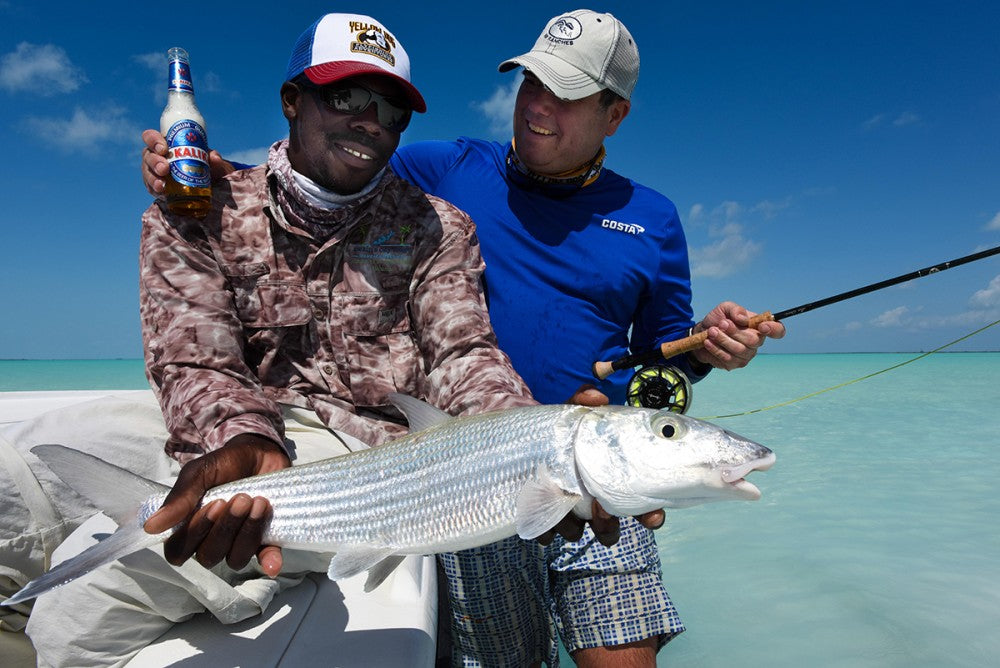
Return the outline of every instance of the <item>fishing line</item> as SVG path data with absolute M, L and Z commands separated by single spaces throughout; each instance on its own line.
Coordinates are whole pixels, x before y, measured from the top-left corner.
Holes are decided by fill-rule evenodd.
M 945 344 L 935 349 L 924 353 L 913 358 L 878 371 L 820 390 L 780 403 L 739 413 L 702 417 L 699 419 L 710 420 L 746 416 L 786 406 L 838 389 L 863 381 L 910 364 L 970 338 L 1000 323 L 999 319 L 955 340 Z

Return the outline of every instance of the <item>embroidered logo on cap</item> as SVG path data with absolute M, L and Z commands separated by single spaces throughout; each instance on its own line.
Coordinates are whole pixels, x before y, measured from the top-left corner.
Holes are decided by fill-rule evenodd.
M 396 59 L 392 52 L 396 45 L 396 39 L 379 25 L 356 21 L 349 21 L 350 29 L 356 36 L 350 47 L 351 52 L 369 55 L 385 61 L 391 66 L 395 66 Z
M 546 36 L 549 40 L 557 43 L 571 45 L 575 39 L 579 38 L 582 34 L 583 30 L 581 23 L 575 18 L 571 16 L 562 16 L 550 26 Z

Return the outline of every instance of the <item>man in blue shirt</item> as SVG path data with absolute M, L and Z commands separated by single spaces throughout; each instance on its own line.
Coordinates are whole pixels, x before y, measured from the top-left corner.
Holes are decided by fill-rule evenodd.
M 630 373 L 623 370 L 598 383 L 590 374 L 593 361 L 612 359 L 706 330 L 705 347 L 669 360 L 697 382 L 713 368 L 736 369 L 748 364 L 766 337 L 781 338 L 785 328 L 773 322 L 749 329 L 750 312 L 729 301 L 719 305 L 697 324 L 693 320 L 686 240 L 674 204 L 662 195 L 604 167 L 604 139 L 614 134 L 630 111 L 630 97 L 638 76 L 638 51 L 628 29 L 611 15 L 579 10 L 551 18 L 530 52 L 501 63 L 501 72 L 523 66 L 525 74 L 514 105 L 514 140 L 507 144 L 464 138 L 450 142 L 420 142 L 399 149 L 390 164 L 393 170 L 431 194 L 442 197 L 468 212 L 476 223 L 486 264 L 485 291 L 498 341 L 540 402 L 559 403 L 575 390 L 574 403 L 623 403 Z M 488 547 L 441 557 L 449 578 L 454 662 L 469 665 L 522 665 L 558 662 L 557 632 L 579 666 L 655 665 L 656 650 L 684 628 L 661 582 L 659 557 L 651 529 L 662 523 L 662 513 L 616 522 L 600 512 L 579 541 L 556 536 L 547 547 L 513 538 Z M 153 193 L 163 190 L 157 176 L 165 173 L 157 133 L 147 130 L 143 177 Z M 579 537 L 582 527 L 566 527 L 564 536 Z

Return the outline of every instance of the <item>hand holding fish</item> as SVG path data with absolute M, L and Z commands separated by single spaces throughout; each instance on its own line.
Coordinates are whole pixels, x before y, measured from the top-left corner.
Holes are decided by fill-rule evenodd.
M 148 534 L 157 534 L 189 519 L 167 539 L 164 545 L 164 556 L 171 564 L 180 565 L 193 555 L 204 567 L 212 567 L 224 559 L 234 569 L 243 568 L 255 554 L 264 572 L 273 578 L 281 571 L 282 555 L 279 547 L 262 545 L 264 532 L 271 513 L 271 504 L 265 497 L 237 494 L 227 500 L 217 499 L 200 507 L 201 499 L 208 490 L 219 485 L 259 474 L 280 470 L 291 466 L 287 454 L 273 441 L 250 434 L 245 434 L 232 439 L 223 447 L 186 464 L 160 510 L 151 516 L 143 526 Z
M 604 546 L 609 547 L 617 543 L 620 537 L 620 518 L 608 513 L 595 498 L 591 507 L 592 516 L 590 520 L 583 520 L 574 513 L 569 513 L 551 530 L 539 536 L 537 540 L 544 545 L 548 545 L 557 533 L 568 541 L 576 541 L 582 537 L 585 525 L 589 522 L 597 540 Z M 566 403 L 577 405 L 594 407 L 609 405 L 609 398 L 591 384 L 583 384 Z M 665 513 L 661 508 L 635 517 L 642 525 L 651 530 L 659 529 L 665 521 Z
M 607 548 L 616 544 L 620 538 L 620 518 L 608 513 L 595 498 L 591 506 L 592 515 L 590 520 L 583 520 L 573 513 L 567 515 L 551 530 L 543 534 L 536 539 L 540 544 L 549 545 L 557 533 L 568 541 L 578 541 L 583 535 L 585 525 L 589 523 L 596 539 Z M 665 520 L 665 512 L 661 509 L 641 514 L 633 517 L 648 529 L 655 530 L 661 527 Z
M 726 370 L 732 370 L 745 367 L 752 359 L 767 338 L 781 339 L 785 334 L 784 324 L 776 321 L 766 321 L 754 327 L 750 326 L 750 319 L 756 314 L 733 302 L 726 301 L 720 304 L 710 311 L 692 330 L 692 334 L 706 332 L 707 336 L 702 346 L 688 353 L 693 359 L 702 364 Z

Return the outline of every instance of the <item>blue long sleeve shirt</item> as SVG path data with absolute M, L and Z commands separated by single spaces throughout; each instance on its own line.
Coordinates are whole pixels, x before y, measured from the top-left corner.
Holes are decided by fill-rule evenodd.
M 604 381 L 596 381 L 590 372 L 594 361 L 615 359 L 632 351 L 643 351 L 686 335 L 692 325 L 691 290 L 686 241 L 675 206 L 665 196 L 605 168 L 594 184 L 570 190 L 536 184 L 509 172 L 505 159 L 510 145 L 463 138 L 449 142 L 421 142 L 401 147 L 391 161 L 392 169 L 406 180 L 468 212 L 476 224 L 486 265 L 485 288 L 491 320 L 500 344 L 539 401 L 551 403 L 565 402 L 582 383 L 593 383 L 615 403 L 624 403 L 630 370 L 619 371 Z M 683 355 L 671 360 L 694 380 L 699 380 Z

